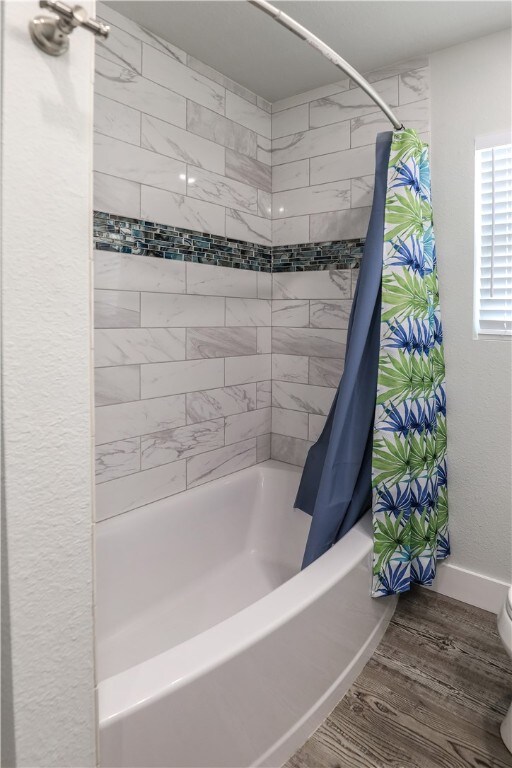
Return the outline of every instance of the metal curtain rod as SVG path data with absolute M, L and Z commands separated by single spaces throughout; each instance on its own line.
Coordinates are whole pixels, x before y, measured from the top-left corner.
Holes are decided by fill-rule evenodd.
M 390 108 L 362 75 L 345 60 L 331 48 L 311 32 L 282 11 L 278 9 L 266 0 L 247 0 L 253 5 L 266 13 L 279 23 L 288 29 L 317 50 L 332 63 L 346 74 L 364 90 L 387 117 L 396 130 L 404 129 L 403 125 Z

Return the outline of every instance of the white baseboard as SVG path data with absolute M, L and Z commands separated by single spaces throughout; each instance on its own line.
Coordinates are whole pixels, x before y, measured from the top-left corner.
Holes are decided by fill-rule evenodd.
M 440 562 L 438 566 L 437 574 L 433 585 L 429 589 L 485 610 L 498 614 L 504 602 L 510 584 L 460 567 L 447 562 Z

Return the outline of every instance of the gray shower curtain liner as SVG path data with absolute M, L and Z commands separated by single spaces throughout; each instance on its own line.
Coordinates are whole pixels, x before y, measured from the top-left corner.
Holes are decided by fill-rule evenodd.
M 313 516 L 302 567 L 306 567 L 324 553 L 348 531 L 371 506 L 372 492 L 372 447 L 379 358 L 381 307 L 382 252 L 388 166 L 393 132 L 378 134 L 376 146 L 376 165 L 373 204 L 358 281 L 349 323 L 344 372 L 323 431 L 318 440 L 309 450 L 295 504 L 298 508 Z

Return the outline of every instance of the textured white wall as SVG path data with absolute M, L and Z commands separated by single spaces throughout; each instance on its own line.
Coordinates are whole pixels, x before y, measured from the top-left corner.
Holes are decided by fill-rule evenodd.
M 438 249 L 441 299 L 445 332 L 448 404 L 449 496 L 453 545 L 452 564 L 508 582 L 512 581 L 511 444 L 512 340 L 473 339 L 472 316 L 473 301 L 474 225 L 474 137 L 511 129 L 511 31 L 505 31 L 444 50 L 431 56 L 432 162 L 433 198 Z
M 73 35 L 68 55 L 52 59 L 34 47 L 27 30 L 28 19 L 41 12 L 36 2 L 4 2 L 2 124 L 2 206 L 2 271 L 4 494 L 3 589 L 2 611 L 9 625 L 3 626 L 2 711 L 15 730 L 3 734 L 3 766 L 35 766 L 92 766 L 96 764 L 95 735 L 91 521 L 92 505 L 90 294 L 93 36 L 78 29 Z

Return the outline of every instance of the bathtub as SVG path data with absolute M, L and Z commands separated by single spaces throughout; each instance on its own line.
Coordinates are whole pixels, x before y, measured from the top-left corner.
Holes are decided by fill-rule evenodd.
M 300 564 L 311 518 L 292 506 L 301 473 L 290 465 L 269 461 L 98 524 L 96 537 L 97 577 L 97 649 L 100 762 L 103 767 L 240 768 L 251 766 L 280 766 L 312 733 L 340 700 L 375 649 L 395 609 L 395 598 L 375 599 L 370 598 L 371 523 L 367 515 L 332 549 L 301 573 Z

